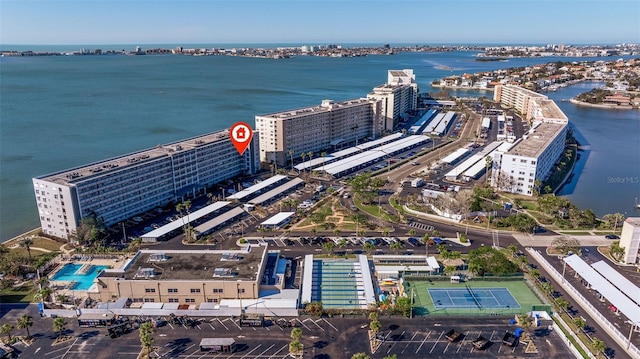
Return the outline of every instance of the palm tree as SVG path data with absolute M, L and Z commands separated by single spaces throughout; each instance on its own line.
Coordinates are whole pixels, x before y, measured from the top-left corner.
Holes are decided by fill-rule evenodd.
M 370 322 L 370 328 L 373 333 L 374 331 L 374 335 L 378 333 L 380 331 L 381 327 L 381 323 L 377 320 L 374 320 Z
M 323 164 L 322 171 L 324 172 L 325 161 L 326 159 L 327 152 L 321 152 L 321 156 L 323 159 Z
M 292 171 L 294 167 L 293 161 L 295 160 L 293 160 L 294 150 L 292 149 L 291 148 L 288 152 L 290 156 L 291 160 L 291 167 Z
M 301 341 L 293 340 L 289 345 L 289 351 L 291 355 L 295 357 L 300 356 L 303 349 L 303 347 L 302 343 L 299 342 Z
M 187 241 L 191 239 L 190 235 L 191 235 L 187 228 L 190 222 L 189 219 L 190 210 L 191 206 L 191 202 L 188 200 L 176 205 L 176 210 L 180 215 L 182 218 L 183 228 Z M 185 218 L 186 216 L 186 220 L 185 222 Z
M 363 250 L 368 253 L 375 251 L 376 249 L 375 245 L 370 242 L 366 242 L 363 246 Z
M 485 182 L 488 182 L 489 176 L 490 178 L 490 173 L 489 171 L 492 166 L 492 157 L 490 156 L 488 156 L 485 158 L 486 178 Z
M 585 328 L 586 324 L 585 320 L 581 317 L 576 317 L 573 319 L 573 323 L 577 326 L 576 327 L 581 330 Z
M 594 350 L 598 353 L 603 352 L 606 348 L 606 347 L 603 341 L 598 338 L 594 338 L 592 342 L 592 346 Z
M 34 299 L 41 299 L 43 302 L 48 300 L 51 295 L 53 292 L 53 290 L 49 287 L 43 287 L 39 290 L 38 290 L 34 296 Z
M 298 342 L 301 338 L 302 333 L 302 329 L 298 328 L 293 328 L 291 331 L 290 336 L 292 340 L 297 340 Z
M 432 241 L 428 234 L 425 234 L 421 239 L 421 241 L 425 247 L 426 252 L 426 256 L 428 256 L 429 251 L 429 247 L 432 243 Z
M 314 155 L 315 154 L 311 151 L 310 150 L 307 154 L 308 158 L 309 156 L 309 161 L 311 161 Z
M 402 245 L 401 243 L 396 241 L 390 245 L 390 249 L 396 254 L 402 249 Z
M 2 324 L 4 325 L 0 326 L 0 333 L 8 335 L 8 340 L 10 343 L 12 339 L 11 332 L 14 328 L 12 325 L 7 323 L 8 324 Z
M 334 248 L 335 248 L 335 244 L 333 241 L 329 241 L 329 242 L 324 243 L 322 247 L 327 251 L 329 255 L 333 254 Z
M 145 355 L 146 359 L 150 357 L 151 348 L 154 342 L 154 339 L 152 335 L 153 328 L 152 323 L 146 322 L 139 326 L 139 336 L 141 344 L 144 350 Z
M 303 164 L 307 155 L 306 152 L 302 152 L 300 156 L 302 160 Z M 304 167 L 303 170 L 304 172 Z
M 53 328 L 54 332 L 58 334 L 59 337 L 65 330 L 66 323 L 65 319 L 61 317 L 57 317 L 53 322 Z
M 28 338 L 32 337 L 30 336 L 29 327 L 33 326 L 34 322 L 32 317 L 27 314 L 23 314 L 17 321 L 17 327 L 20 329 L 26 329 L 27 331 L 27 338 Z
M 416 232 L 415 229 L 411 228 L 413 229 L 410 229 L 408 233 L 410 237 L 411 236 L 415 236 Z
M 19 242 L 19 246 L 26 249 L 28 253 L 29 260 L 31 261 L 32 259 L 31 251 L 31 247 L 33 244 L 33 238 L 30 236 L 22 238 Z

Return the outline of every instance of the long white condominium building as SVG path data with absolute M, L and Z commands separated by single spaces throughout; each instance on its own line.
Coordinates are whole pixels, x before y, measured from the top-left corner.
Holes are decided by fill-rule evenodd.
M 415 80 L 415 75 L 412 69 L 406 69 L 402 70 L 388 70 L 388 76 L 387 83 L 373 88 L 372 92 L 367 94 L 367 98 L 381 101 L 381 114 L 384 120 L 383 131 L 392 131 L 403 115 L 410 111 L 416 110 L 417 106 L 418 91 L 418 86 Z
M 543 95 L 515 86 L 507 85 L 505 86 L 497 86 L 494 95 L 494 100 L 499 102 L 504 106 L 513 108 L 520 112 L 524 117 L 532 122 L 531 130 L 517 141 L 508 151 L 494 153 L 492 169 L 492 186 L 502 191 L 522 194 L 532 196 L 534 192 L 534 185 L 536 180 L 544 181 L 552 171 L 556 162 L 564 152 L 568 120 L 566 116 L 553 101 Z
M 629 217 L 624 221 L 619 243 L 620 247 L 624 249 L 624 254 L 622 262 L 630 264 L 635 264 L 638 262 L 640 247 L 640 217 Z
M 344 143 L 350 143 L 369 136 L 377 136 L 381 135 L 382 121 L 379 115 L 380 105 L 379 101 L 361 98 L 340 102 L 335 102 L 331 100 L 323 100 L 320 105 L 264 115 L 255 116 L 256 127 L 260 137 L 260 161 L 267 163 L 274 163 L 280 166 L 290 163 L 292 157 L 299 158 L 301 153 L 316 152 L 314 156 L 319 156 L 318 151 L 334 148 Z
M 204 194 L 207 187 L 241 174 L 254 174 L 259 168 L 258 136 L 256 132 L 249 147 L 241 157 L 230 140 L 228 129 L 180 141 L 71 169 L 39 177 L 32 179 L 42 230 L 46 234 L 65 239 L 82 224 L 82 219 L 93 214 L 102 219 L 107 226 L 112 225 L 155 207 L 183 200 L 183 196 L 192 197 Z

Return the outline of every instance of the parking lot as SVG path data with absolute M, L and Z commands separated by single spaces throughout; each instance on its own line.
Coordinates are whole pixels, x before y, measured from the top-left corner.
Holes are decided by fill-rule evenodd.
M 509 317 L 463 318 L 451 317 L 447 318 L 413 319 L 381 315 L 380 320 L 383 326 L 379 334 L 385 339 L 374 354 L 370 353 L 367 332 L 368 320 L 365 315 L 328 318 L 309 317 L 285 318 L 268 318 L 266 327 L 241 327 L 237 318 L 193 318 L 192 323 L 167 323 L 157 328 L 153 334 L 155 355 L 162 358 L 243 358 L 250 359 L 287 358 L 290 339 L 290 324 L 303 330 L 302 340 L 305 350 L 305 358 L 349 358 L 353 353 L 364 352 L 374 358 L 379 358 L 396 353 L 399 358 L 413 357 L 458 358 L 477 357 L 482 358 L 511 357 L 524 357 L 524 344 L 513 348 L 501 345 L 501 340 L 506 330 L 513 331 L 517 326 L 509 324 Z M 30 329 L 36 340 L 29 347 L 22 344 L 14 345 L 21 358 L 71 359 L 136 358 L 140 351 L 140 339 L 136 329 L 115 338 L 108 337 L 106 328 L 79 328 L 75 319 L 68 318 L 65 334 L 72 339 L 53 346 L 56 335 L 52 332 L 52 318 L 39 318 L 36 307 L 32 305 L 28 310 L 34 317 L 34 326 Z M 538 354 L 525 354 L 530 358 L 569 357 L 570 353 L 557 334 L 545 328 L 529 329 L 538 350 Z M 232 338 L 236 341 L 238 349 L 236 353 L 201 353 L 198 346 L 202 338 Z M 472 343 L 480 334 L 492 342 L 483 350 L 474 349 Z M 443 334 L 452 328 L 463 334 L 459 340 L 449 343 Z M 3 319 L 16 318 L 24 312 L 24 308 L 16 308 L 8 312 Z

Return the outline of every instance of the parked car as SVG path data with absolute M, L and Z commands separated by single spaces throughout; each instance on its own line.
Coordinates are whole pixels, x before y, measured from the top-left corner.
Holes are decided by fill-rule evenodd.
M 614 234 L 609 234 L 604 237 L 607 239 L 620 239 L 620 237 Z
M 443 243 L 443 240 L 441 238 L 437 237 L 433 237 L 432 239 L 434 243 L 438 245 Z

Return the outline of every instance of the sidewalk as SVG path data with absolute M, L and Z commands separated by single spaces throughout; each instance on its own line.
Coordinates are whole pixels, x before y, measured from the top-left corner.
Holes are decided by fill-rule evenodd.
M 557 234 L 559 235 L 542 235 L 538 236 L 529 234 L 517 233 L 511 233 L 516 240 L 524 247 L 549 247 L 555 238 L 567 236 L 568 237 L 577 239 L 582 246 L 609 246 L 613 241 L 605 238 L 601 235 L 586 235 L 574 236 Z

